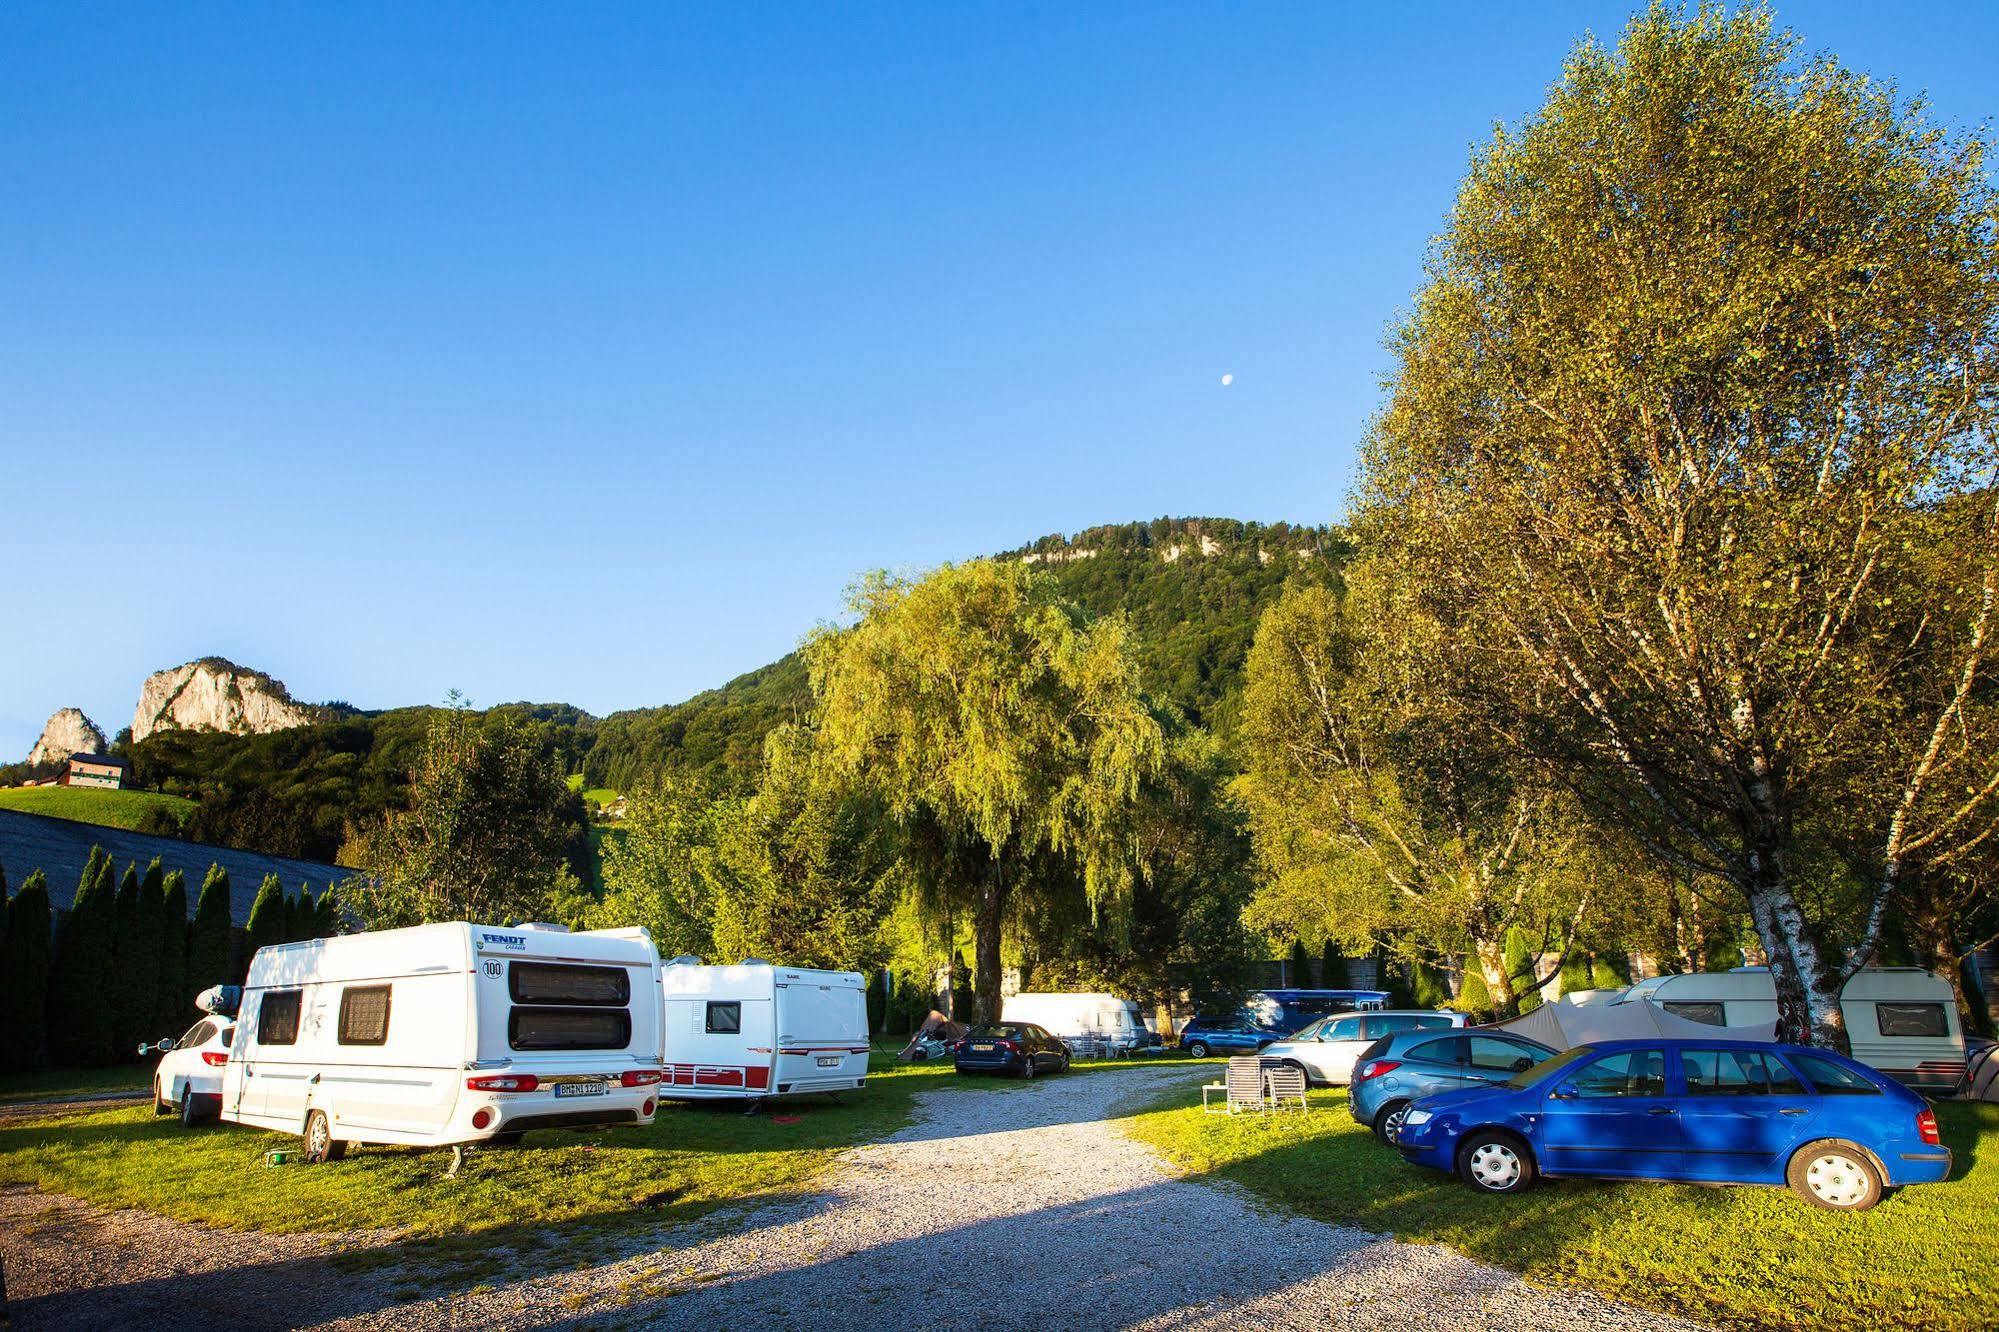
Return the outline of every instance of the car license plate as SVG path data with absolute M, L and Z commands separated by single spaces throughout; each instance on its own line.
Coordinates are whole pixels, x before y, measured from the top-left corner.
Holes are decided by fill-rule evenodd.
M 991 1052 L 995 1047 L 991 1044 L 974 1044 L 971 1048 L 977 1052 Z
M 825 1068 L 838 1068 L 844 1061 L 844 1057 L 836 1055 L 822 1055 L 817 1058 L 816 1062 L 818 1067 Z
M 600 1080 L 590 1082 L 558 1083 L 555 1087 L 556 1098 L 606 1095 L 609 1084 Z

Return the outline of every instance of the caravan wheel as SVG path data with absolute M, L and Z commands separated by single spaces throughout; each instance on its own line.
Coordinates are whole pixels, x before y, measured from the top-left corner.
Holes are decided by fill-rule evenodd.
M 317 1164 L 340 1160 L 345 1155 L 346 1143 L 332 1138 L 329 1122 L 324 1112 L 315 1110 L 308 1117 L 305 1134 L 305 1158 L 308 1163 Z

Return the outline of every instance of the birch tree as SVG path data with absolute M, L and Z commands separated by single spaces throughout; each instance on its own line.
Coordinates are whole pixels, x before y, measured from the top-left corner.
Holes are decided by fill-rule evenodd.
M 1587 40 L 1573 53 L 1540 112 L 1477 150 L 1409 321 L 1396 332 L 1393 393 L 1366 446 L 1361 506 L 1385 555 L 1403 568 L 1475 683 L 1466 705 L 1481 723 L 1680 870 L 1732 883 L 1753 919 L 1776 981 L 1781 1036 L 1843 1047 L 1842 980 L 1868 953 L 1900 865 L 1923 838 L 1958 839 L 1993 814 L 1989 741 L 1958 725 L 1983 670 L 1995 551 L 1989 536 L 1957 545 L 1951 583 L 1938 583 L 1924 545 L 1935 514 L 1990 499 L 1999 245 L 1981 138 L 1952 138 L 1886 86 L 1823 58 L 1803 61 L 1766 12 L 1704 8 L 1686 18 L 1658 6 L 1631 21 L 1615 53 Z M 1858 938 L 1831 937 L 1796 888 L 1800 830 L 1861 792 L 1875 837 L 1873 900 Z M 1943 752 L 1956 752 L 1950 781 L 1939 780 Z

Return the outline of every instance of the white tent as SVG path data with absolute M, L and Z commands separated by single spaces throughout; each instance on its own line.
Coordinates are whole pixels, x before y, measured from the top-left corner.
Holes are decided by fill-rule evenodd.
M 1619 991 L 1583 991 L 1550 1001 L 1512 1020 L 1495 1025 L 1561 1051 L 1596 1041 L 1660 1037 L 1688 1039 L 1774 1040 L 1774 1023 L 1750 1024 L 1721 1028 L 1672 1015 L 1647 997 L 1627 998 Z

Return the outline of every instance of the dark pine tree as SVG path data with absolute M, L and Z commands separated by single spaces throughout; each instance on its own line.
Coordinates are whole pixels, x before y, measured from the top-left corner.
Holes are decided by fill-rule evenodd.
M 64 920 L 56 943 L 49 994 L 49 1017 L 52 1053 L 58 1063 L 76 1066 L 100 1066 L 114 1061 L 117 1011 L 111 980 L 115 962 L 116 908 L 111 859 L 95 846 L 80 879 L 76 899 Z
M 1302 940 L 1296 940 L 1292 945 L 1289 956 L 1289 975 L 1288 985 L 1295 988 L 1308 988 L 1313 986 L 1311 954 Z
M 51 908 L 44 875 L 36 869 L 6 905 L 4 938 L 0 940 L 0 1069 L 11 1072 L 25 1072 L 38 1062 L 46 1032 L 46 1017 L 51 961 Z
M 253 902 L 247 924 L 247 954 L 251 959 L 259 949 L 287 943 L 287 898 L 277 874 L 272 874 L 265 877 Z
M 192 996 L 187 987 L 187 957 L 189 938 L 188 899 L 184 873 L 177 869 L 165 875 L 157 909 L 161 922 L 160 948 L 152 1027 L 157 1035 L 177 1035 L 189 1020 Z
M 1330 938 L 1323 943 L 1320 959 L 1320 975 L 1322 987 L 1330 988 L 1346 988 L 1348 984 L 1344 954 L 1337 944 Z
M 228 872 L 219 865 L 212 864 L 199 894 L 190 939 L 185 987 L 193 995 L 215 985 L 233 982 L 231 887 Z
M 131 933 L 120 938 L 119 952 L 122 987 L 128 991 L 127 1024 L 134 1043 L 154 1040 L 167 1033 L 154 1030 L 153 1014 L 158 998 L 162 934 L 164 930 L 164 869 L 156 856 L 139 878 Z

